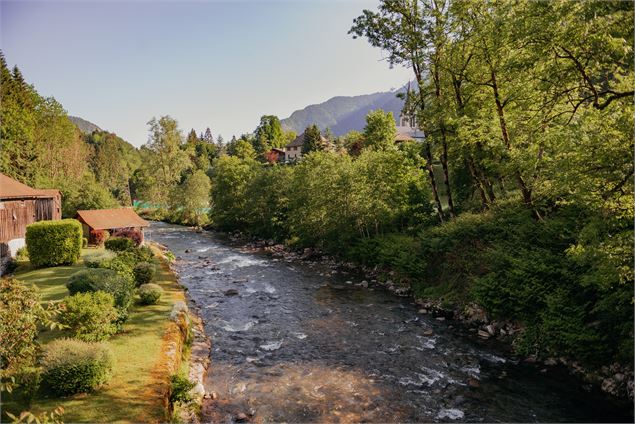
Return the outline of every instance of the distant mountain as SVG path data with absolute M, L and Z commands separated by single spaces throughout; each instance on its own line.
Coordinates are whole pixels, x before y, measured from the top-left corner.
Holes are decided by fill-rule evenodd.
M 82 133 L 90 134 L 91 133 L 96 130 L 101 132 L 101 128 L 94 124 L 86 120 L 79 117 L 71 116 L 69 116 L 69 118 L 79 129 Z
M 336 136 L 342 135 L 352 130 L 362 130 L 365 125 L 365 117 L 370 110 L 381 109 L 392 112 L 394 117 L 398 120 L 403 104 L 403 100 L 396 97 L 397 92 L 405 92 L 406 86 L 394 91 L 355 96 L 342 96 L 334 97 L 322 103 L 308 106 L 301 110 L 293 112 L 290 117 L 281 120 L 281 124 L 285 129 L 294 131 L 299 134 L 303 132 L 308 125 L 315 124 L 322 130 L 329 127 Z

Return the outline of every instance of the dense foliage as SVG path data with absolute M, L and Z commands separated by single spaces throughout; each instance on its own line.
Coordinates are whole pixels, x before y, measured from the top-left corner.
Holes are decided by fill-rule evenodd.
M 105 249 L 115 252 L 121 252 L 129 250 L 134 248 L 135 244 L 133 240 L 129 238 L 123 237 L 112 237 L 105 241 Z
M 151 283 L 147 283 L 140 286 L 138 291 L 142 304 L 147 305 L 152 305 L 158 303 L 163 293 L 163 289 L 159 285 Z
M 133 271 L 135 278 L 135 282 L 137 287 L 152 282 L 154 278 L 156 272 L 154 264 L 149 262 L 139 262 L 134 266 Z
M 21 281 L 11 278 L 2 278 L 0 282 L 0 333 L 2 337 L 2 343 L 0 343 L 0 391 L 11 390 L 16 386 L 27 387 L 38 383 L 33 381 L 33 377 L 38 375 L 36 358 L 39 352 L 39 346 L 36 342 L 38 331 L 38 326 L 44 324 L 48 326 L 54 325 L 50 319 L 53 312 L 51 309 L 46 310 L 41 306 L 39 294 L 32 288 L 27 286 Z
M 395 144 L 395 123 L 380 110 L 369 113 L 365 130 L 330 140 L 328 149 L 318 148 L 319 130 L 309 129 L 310 142 L 300 163 L 293 166 L 260 164 L 255 158 L 230 152 L 212 164 L 212 208 L 209 215 L 215 227 L 285 241 L 292 246 L 315 246 L 357 262 L 394 271 L 392 278 L 410 286 L 418 297 L 437 299 L 450 306 L 476 301 L 495 318 L 519 322 L 525 330 L 515 343 L 519 352 L 542 356 L 565 355 L 595 366 L 618 362 L 629 366 L 633 353 L 633 138 L 633 41 L 632 4 L 620 2 L 501 2 L 420 0 L 416 1 L 381 1 L 377 12 L 365 11 L 354 23 L 350 32 L 385 50 L 391 63 L 412 68 L 415 82 L 405 97 L 404 113 L 411 115 L 426 137 L 420 142 Z
M 71 296 L 77 293 L 96 292 L 101 291 L 109 294 L 113 296 L 115 305 L 122 313 L 126 313 L 132 302 L 135 287 L 132 279 L 126 274 L 122 274 L 112 269 L 94 268 L 89 268 L 77 272 L 71 276 L 67 284 L 67 287 Z M 115 261 L 118 257 L 114 257 L 110 262 Z
M 67 219 L 56 221 L 42 221 L 31 224 L 27 226 L 25 238 L 30 262 L 35 266 L 54 266 L 66 264 L 72 264 L 78 261 L 81 255 L 82 241 L 82 227 L 78 220 L 71 219 Z
M 84 293 L 79 292 L 64 299 L 63 304 L 63 312 L 60 317 L 60 322 L 68 328 L 74 338 L 85 341 L 104 341 L 117 331 L 117 326 L 114 324 L 118 317 L 118 312 L 114 305 L 114 297 L 109 293 L 103 291 L 89 292 Z
M 106 345 L 99 343 L 91 343 L 73 339 L 56 339 L 45 346 L 42 362 L 44 381 L 50 390 L 59 395 L 65 396 L 80 393 L 92 392 L 110 379 L 113 363 L 112 354 Z

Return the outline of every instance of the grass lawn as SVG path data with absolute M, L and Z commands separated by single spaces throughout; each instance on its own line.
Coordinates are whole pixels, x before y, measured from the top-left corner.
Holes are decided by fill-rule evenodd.
M 65 412 L 62 418 L 64 422 L 165 422 L 165 414 L 162 397 L 167 378 L 161 363 L 164 333 L 167 327 L 169 314 L 175 301 L 184 299 L 183 293 L 165 264 L 157 267 L 156 283 L 164 289 L 165 293 L 157 305 L 145 306 L 136 304 L 131 307 L 129 319 L 124 326 L 124 331 L 111 337 L 107 342 L 112 350 L 115 360 L 112 379 L 106 385 L 96 392 L 89 394 L 82 394 L 66 398 L 47 398 L 43 395 L 35 400 L 30 408 L 32 412 L 51 411 L 60 405 L 64 407 Z M 28 263 L 20 265 L 15 274 L 16 278 L 28 284 L 33 284 L 39 288 L 43 301 L 58 301 L 68 295 L 65 284 L 69 276 L 84 266 L 81 262 L 72 266 L 36 269 L 32 269 Z M 66 335 L 61 331 L 45 331 L 40 333 L 39 340 L 44 344 L 51 340 Z M 3 409 L 15 413 L 26 408 L 17 401 L 3 399 Z M 83 253 L 95 250 L 87 249 Z

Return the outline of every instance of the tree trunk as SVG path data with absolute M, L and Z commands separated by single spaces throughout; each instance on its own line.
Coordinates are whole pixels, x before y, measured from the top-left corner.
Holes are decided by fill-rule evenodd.
M 447 143 L 445 139 L 445 131 L 442 127 L 442 138 L 443 136 L 442 147 L 443 149 L 441 157 L 441 162 L 443 170 L 444 182 L 446 189 L 449 213 L 452 218 L 456 217 L 453 201 L 451 188 L 449 176 L 448 159 L 447 150 Z
M 493 70 L 491 73 L 491 79 L 492 83 L 491 86 L 493 90 L 502 136 L 506 149 L 511 152 L 511 144 L 507 128 L 503 107 L 501 103 L 496 80 L 496 75 Z M 518 170 L 513 173 L 518 186 L 521 191 L 523 197 L 523 201 L 526 206 L 531 207 L 532 205 L 532 194 L 531 189 L 528 188 L 519 171 Z
M 444 222 L 443 208 L 438 194 L 438 190 L 433 170 L 433 162 L 430 144 L 427 140 L 424 143 L 424 152 L 426 160 L 426 168 L 428 172 L 429 181 L 433 195 L 435 203 L 437 207 L 437 211 L 440 221 Z M 425 98 L 422 90 L 423 84 L 423 80 L 419 66 L 416 60 L 413 59 L 412 64 L 418 86 L 419 103 L 419 107 L 423 112 L 425 105 Z M 424 129 L 424 137 L 427 135 Z
M 465 161 L 468 169 L 472 178 L 475 182 L 481 198 L 482 204 L 482 209 L 485 210 L 489 208 L 488 201 L 483 185 L 481 180 L 477 174 L 474 164 L 474 159 L 470 156 Z
M 428 170 L 428 174 L 434 199 L 437 206 L 438 214 L 441 222 L 444 222 L 444 218 L 442 206 L 439 196 L 433 169 L 432 160 L 432 156 L 430 144 L 428 141 L 425 141 L 425 146 L 424 151 L 426 159 L 426 169 Z
M 451 218 L 456 216 L 453 202 L 451 186 L 450 185 L 448 161 L 448 153 L 446 131 L 445 124 L 443 120 L 443 116 L 441 114 L 439 125 L 442 141 L 442 147 L 441 162 L 443 170 L 444 182 L 448 203 L 448 208 Z M 441 101 L 441 90 L 440 77 L 438 67 L 438 63 L 434 64 L 433 78 L 435 86 L 435 96 L 439 105 Z M 435 55 L 435 61 L 439 62 L 439 57 Z

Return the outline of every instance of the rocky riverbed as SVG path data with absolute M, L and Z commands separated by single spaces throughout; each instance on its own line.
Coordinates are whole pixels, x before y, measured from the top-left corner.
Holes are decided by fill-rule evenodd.
M 196 233 L 185 227 L 155 222 L 146 236 L 167 246 L 178 258 L 175 268 L 205 323 L 206 333 L 212 338 L 211 367 L 205 385 L 206 397 L 203 410 L 203 421 L 226 422 L 246 421 L 259 422 L 416 422 L 445 421 L 493 422 L 573 421 L 578 422 L 617 421 L 632 422 L 632 409 L 618 404 L 570 375 L 563 366 L 555 364 L 547 370 L 544 364 L 528 363 L 513 358 L 495 338 L 476 337 L 443 316 L 436 316 L 408 297 L 390 293 L 371 277 L 340 268 L 327 261 L 306 262 L 290 255 L 274 255 L 262 246 L 250 246 L 208 232 Z

